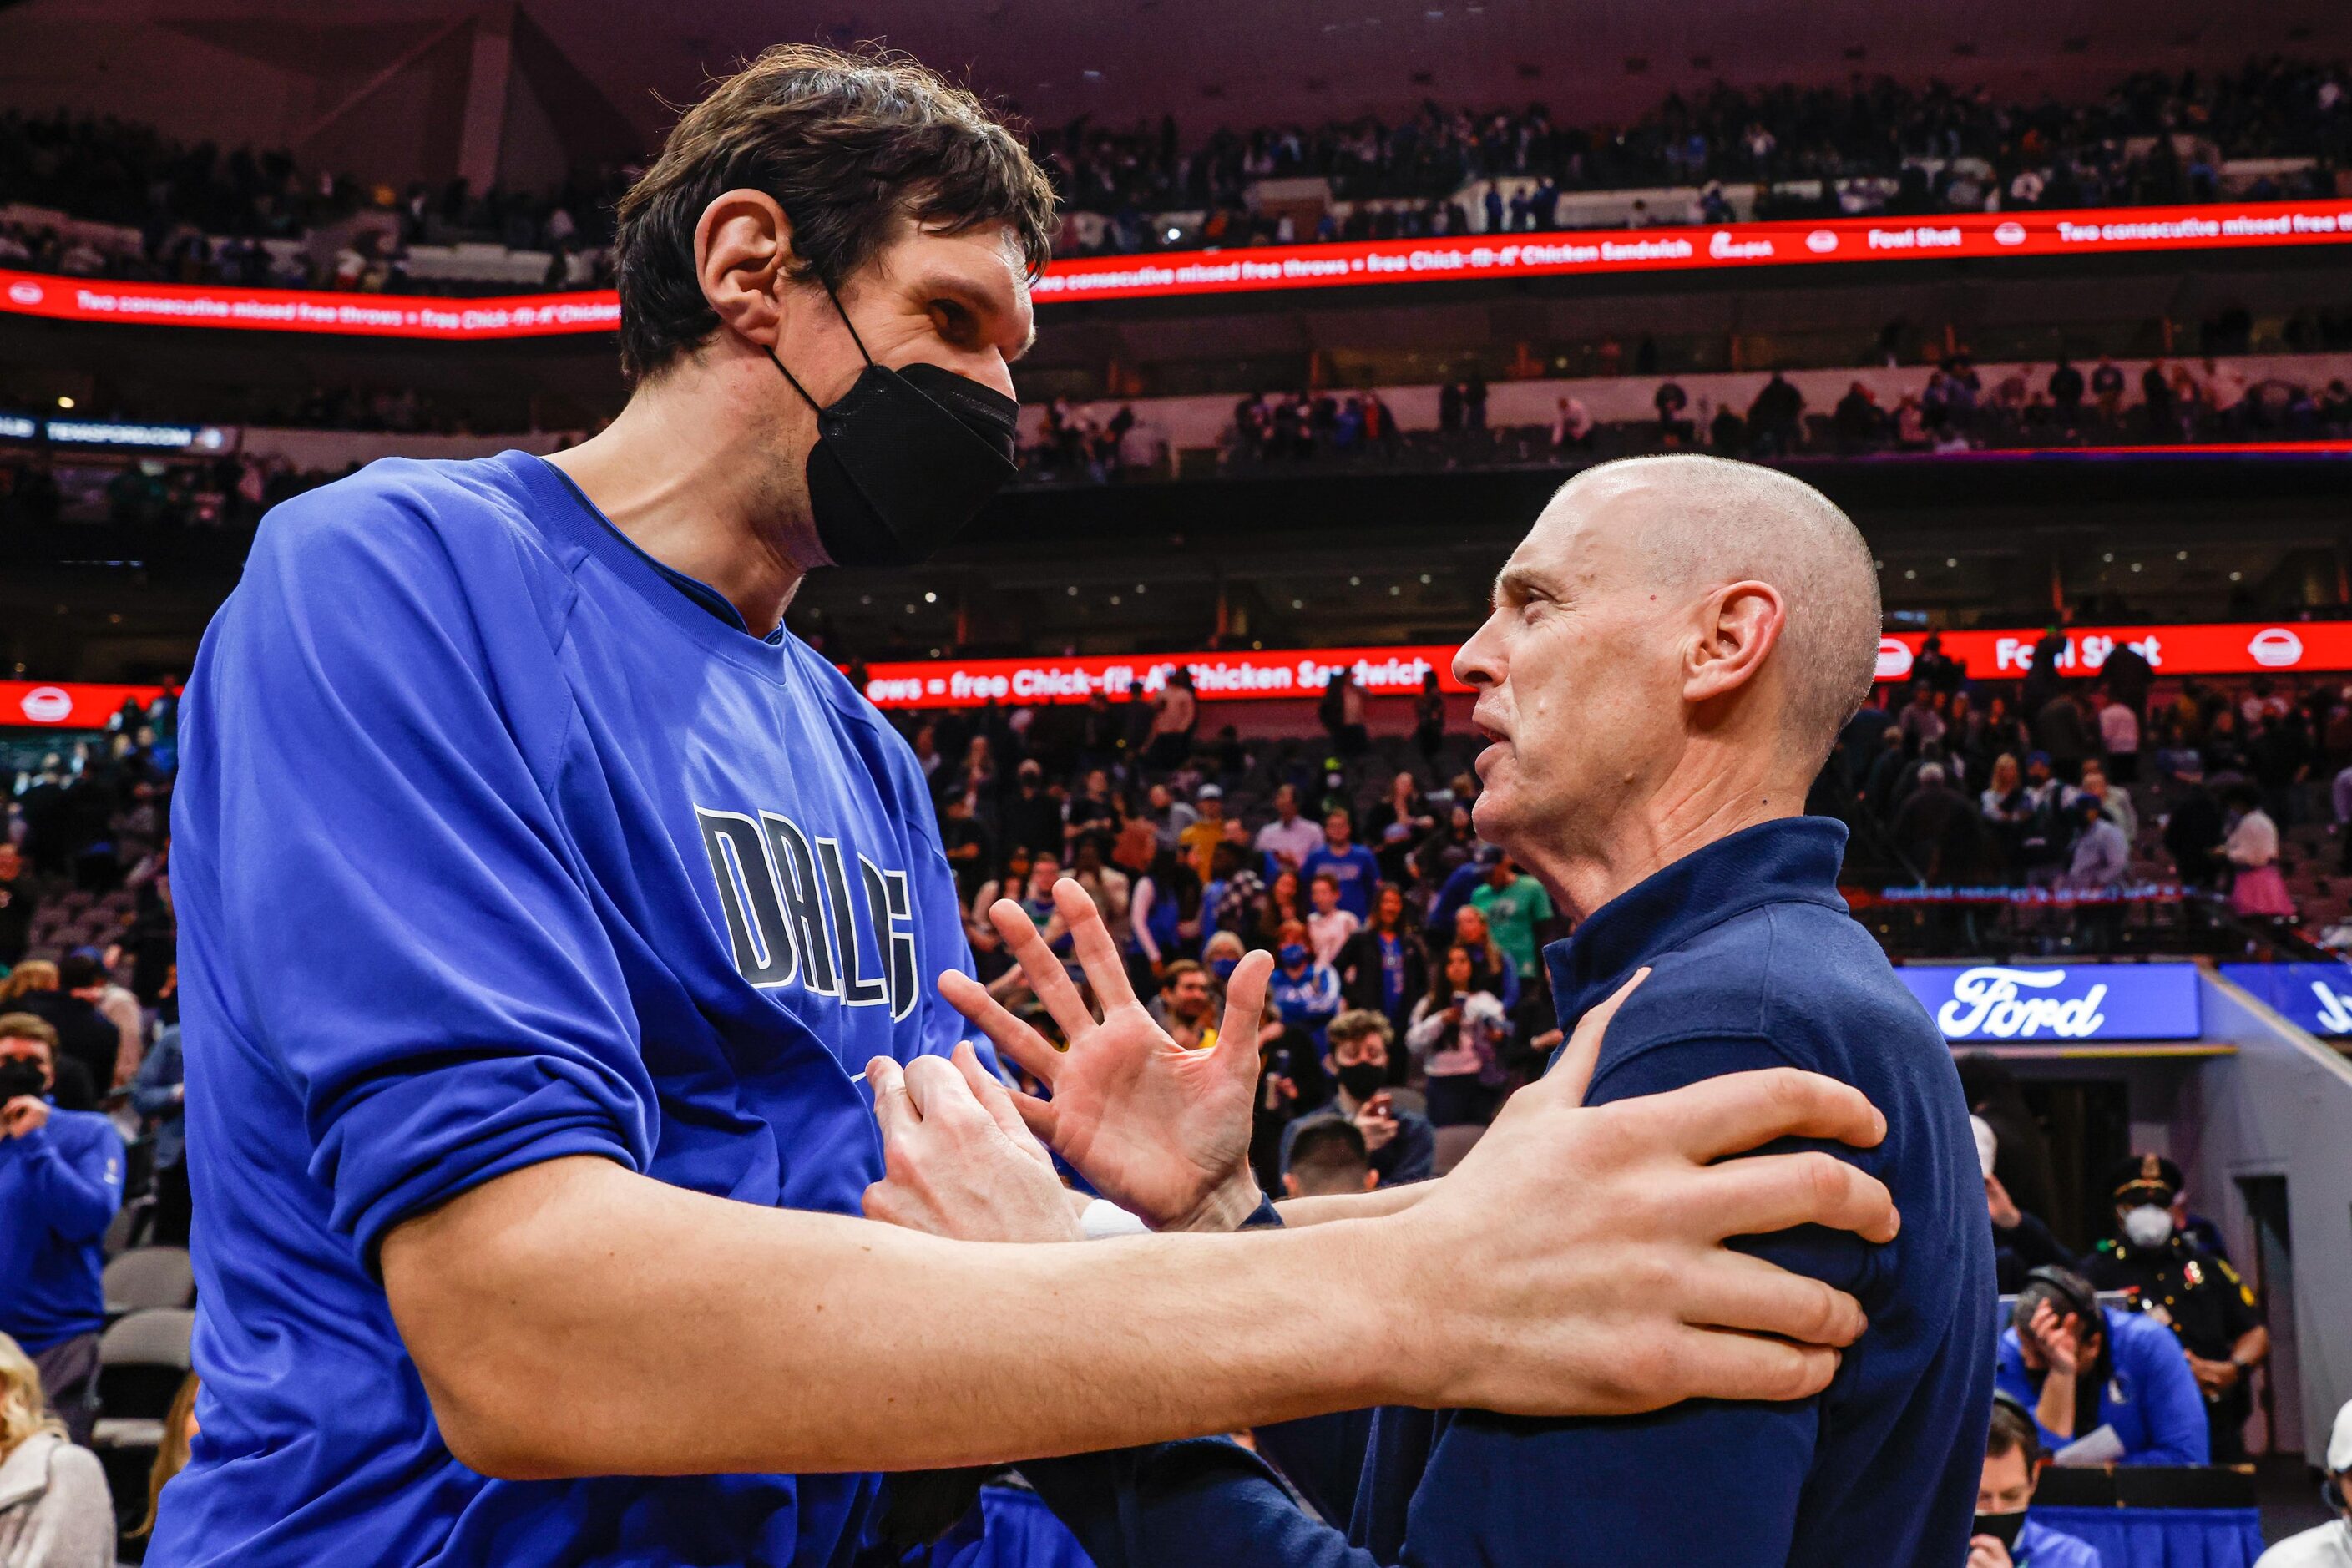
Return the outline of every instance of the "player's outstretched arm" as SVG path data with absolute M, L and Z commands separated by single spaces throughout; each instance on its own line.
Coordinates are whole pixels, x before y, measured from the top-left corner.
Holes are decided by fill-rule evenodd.
M 671 1187 L 593 1156 L 556 1160 L 505 1175 L 394 1228 L 381 1250 L 389 1301 L 453 1453 L 478 1470 L 507 1477 L 912 1468 L 1095 1450 L 1389 1403 L 1547 1415 L 1637 1412 L 1695 1396 L 1794 1399 L 1822 1389 L 1864 1321 L 1851 1298 L 1720 1246 L 1724 1238 L 1815 1222 L 1885 1240 L 1898 1223 L 1883 1185 L 1821 1152 L 1714 1163 L 1786 1135 L 1875 1144 L 1885 1124 L 1856 1090 L 1826 1079 L 1780 1069 L 1719 1079 L 1674 1093 L 1587 1110 L 1549 1079 L 1518 1093 L 1467 1161 L 1409 1211 L 1282 1232 L 1152 1237 L 1075 1246 L 958 1241 L 896 1226 L 744 1205 Z M 981 1214 L 997 1236 L 1069 1236 L 1072 1215 L 1000 1089 L 966 1055 L 881 1068 L 877 1085 L 892 1185 L 912 1204 Z M 1368 1352 L 1335 1360 L 1320 1352 L 1337 1335 Z

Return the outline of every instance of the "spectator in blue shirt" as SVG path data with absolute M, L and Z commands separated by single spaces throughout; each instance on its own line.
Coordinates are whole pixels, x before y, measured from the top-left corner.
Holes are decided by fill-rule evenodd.
M 2167 1327 L 2142 1313 L 2101 1308 L 2088 1281 L 2071 1270 L 2052 1267 L 2033 1270 L 2017 1298 L 2010 1326 L 2000 1332 L 1998 1384 L 2032 1411 L 2042 1444 L 2053 1451 L 2111 1429 L 2114 1463 L 2192 1467 L 2210 1463 L 2209 1430 L 2202 1398 L 2179 1341 Z
M 1310 882 L 1320 875 L 1331 878 L 1339 890 L 1339 906 L 1361 922 L 1369 921 L 1372 891 L 1381 879 L 1380 866 L 1373 853 L 1353 840 L 1352 816 L 1346 809 L 1334 809 L 1326 815 L 1323 845 L 1307 854 L 1300 868 L 1302 878 Z
M 2101 1554 L 2085 1542 L 2032 1520 L 2027 1513 L 2036 1489 L 2042 1452 L 2032 1415 L 2011 1394 L 2000 1394 L 1994 1402 L 1967 1568 L 2102 1568 Z
M 28 1014 L 0 1016 L 0 1328 L 34 1359 L 51 1403 L 78 1442 L 86 1442 L 96 1415 L 97 1347 L 106 1320 L 100 1279 L 105 1232 L 120 1206 L 125 1161 L 121 1139 L 101 1114 L 57 1109 L 50 1096 L 58 1037 L 47 1022 Z

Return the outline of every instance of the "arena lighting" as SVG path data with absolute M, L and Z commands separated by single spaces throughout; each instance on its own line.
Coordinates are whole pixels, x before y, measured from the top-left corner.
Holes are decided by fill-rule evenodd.
M 1534 232 L 1056 259 L 1034 287 L 1039 303 L 1620 272 L 1736 270 L 1765 267 L 2230 249 L 2352 242 L 2352 196 L 2278 202 L 1958 215 L 1924 218 L 1848 218 L 1624 230 Z M 130 282 L 0 270 L 0 311 L 50 319 L 449 341 L 480 341 L 614 331 L 618 322 L 618 298 L 612 289 L 467 298 Z
M 1456 644 L 1210 652 L 1157 656 L 1129 655 L 895 661 L 866 666 L 865 695 L 883 709 L 968 708 L 992 702 L 1013 705 L 1081 704 L 1100 694 L 1118 700 L 1157 694 L 1178 667 L 1188 669 L 1203 701 L 1318 697 L 1334 672 L 1350 668 L 1368 696 L 1406 696 L 1419 691 L 1424 673 L 1436 672 L 1443 691 L 1468 692 L 1451 672 Z M 2063 677 L 2095 676 L 2116 647 L 2128 643 L 2140 649 L 2158 675 L 2352 672 L 2352 622 L 2105 626 L 2071 628 L 2057 667 Z M 2021 630 L 1942 633 L 1944 653 L 1960 660 L 1971 679 L 2019 679 L 2029 671 L 2039 631 Z M 1885 683 L 1908 679 L 1926 632 L 1890 633 L 1881 642 L 1877 678 Z

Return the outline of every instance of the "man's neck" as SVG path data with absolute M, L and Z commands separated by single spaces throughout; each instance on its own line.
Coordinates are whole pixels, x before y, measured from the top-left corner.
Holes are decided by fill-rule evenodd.
M 717 344 L 639 387 L 612 425 L 587 441 L 549 458 L 623 535 L 662 564 L 708 584 L 732 604 L 754 636 L 772 633 L 810 566 L 821 560 L 810 525 L 791 516 L 806 510 L 804 496 L 772 480 L 779 434 L 753 364 Z
M 1647 878 L 1710 844 L 1760 823 L 1802 814 L 1806 791 L 1803 786 L 1768 777 L 1760 767 L 1740 767 L 1736 757 L 1727 762 L 1720 752 L 1695 752 L 1646 798 L 1626 804 L 1591 842 L 1548 853 L 1539 847 L 1515 857 L 1574 920 L 1580 921 Z

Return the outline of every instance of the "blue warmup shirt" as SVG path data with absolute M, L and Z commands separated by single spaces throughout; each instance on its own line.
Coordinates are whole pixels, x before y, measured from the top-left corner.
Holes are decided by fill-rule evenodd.
M 2077 1392 L 2078 1431 L 2061 1435 L 2035 1423 L 2044 1447 L 2053 1451 L 2105 1426 L 2113 1426 L 2125 1449 L 2121 1464 L 2200 1466 L 2210 1463 L 2210 1432 L 2203 1398 L 2177 1337 L 2157 1320 L 2137 1312 L 2102 1308 L 2105 1325 L 2107 1376 L 2100 1387 L 2095 1414 L 2085 1411 Z M 2000 1331 L 1997 1383 L 2032 1412 L 2037 1406 L 2042 1379 L 2024 1365 L 2014 1327 Z
M 1997 1307 L 1991 1239 L 1966 1106 L 1946 1042 L 1835 891 L 1844 826 L 1807 816 L 1762 824 L 1698 850 L 1613 900 L 1546 952 L 1564 1029 L 1645 963 L 1654 971 L 1612 1021 L 1588 1100 L 1604 1103 L 1758 1068 L 1795 1066 L 1854 1084 L 1884 1112 L 1890 1131 L 1875 1151 L 1822 1144 L 1887 1183 L 1904 1216 L 1901 1234 L 1884 1247 L 1817 1226 L 1752 1239 L 1743 1248 L 1853 1292 L 1870 1322 L 1822 1395 L 1790 1404 L 1696 1401 L 1637 1418 L 1536 1420 L 1471 1411 L 1381 1410 L 1373 1421 L 1347 1534 L 1300 1513 L 1257 1458 L 1222 1440 L 1193 1441 L 1024 1466 L 1102 1568 L 1229 1563 L 1319 1568 L 1591 1565 L 1595 1568 L 1734 1568 L 1795 1563 L 1857 1568 L 1948 1568 L 1965 1559 L 1990 1410 Z
M 1336 850 L 1327 845 L 1307 856 L 1300 868 L 1301 880 L 1309 883 L 1318 875 L 1330 875 L 1338 885 L 1339 906 L 1361 921 L 1370 921 L 1371 892 L 1381 877 L 1377 858 L 1360 845 L 1352 844 L 1344 850 Z
M 2077 1537 L 2048 1528 L 2029 1518 L 2022 1524 L 2011 1554 L 2014 1568 L 2102 1568 L 2102 1555 L 2085 1542 Z
M 104 1234 L 121 1206 L 125 1152 L 121 1136 L 105 1115 L 56 1109 L 53 1105 L 45 1126 L 30 1134 L 0 1140 L 0 1328 L 30 1353 L 38 1353 L 75 1337 L 101 1331 L 107 1323 L 101 1279 Z
M 172 1485 L 149 1562 L 162 1565 L 843 1563 L 873 1517 L 878 1478 L 853 1475 L 492 1481 L 450 1457 L 373 1268 L 378 1243 L 402 1219 L 528 1164 L 593 1154 L 677 1186 L 755 1205 L 853 1214 L 883 1164 L 862 1070 L 872 1057 L 948 1051 L 962 1033 L 930 982 L 970 963 L 953 886 L 913 754 L 831 666 L 790 635 L 755 637 L 715 594 L 644 556 L 541 459 L 514 452 L 471 463 L 383 462 L 279 506 L 264 521 L 239 584 L 208 630 L 185 695 L 173 826 L 202 1395 L 192 1463 Z

